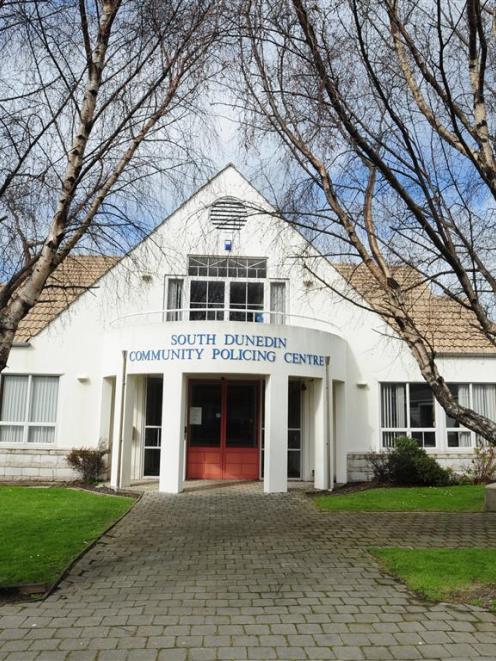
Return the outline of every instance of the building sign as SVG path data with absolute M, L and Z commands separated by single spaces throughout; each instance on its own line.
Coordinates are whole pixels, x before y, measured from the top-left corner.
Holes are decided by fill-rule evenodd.
M 129 362 L 202 360 L 264 362 L 274 363 L 278 361 L 296 365 L 325 366 L 325 356 L 318 354 L 297 352 L 289 350 L 286 337 L 260 335 L 240 334 L 189 333 L 184 334 L 171 334 L 168 347 L 147 348 L 129 351 Z

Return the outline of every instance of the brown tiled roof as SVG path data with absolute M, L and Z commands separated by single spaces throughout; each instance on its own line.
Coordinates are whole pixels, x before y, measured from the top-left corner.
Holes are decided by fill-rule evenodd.
M 448 297 L 434 294 L 428 285 L 422 280 L 416 271 L 408 267 L 401 266 L 393 269 L 393 277 L 406 289 L 409 312 L 421 333 L 438 353 L 467 354 L 475 354 L 496 353 L 496 348 L 482 333 L 474 314 Z M 343 293 L 353 299 L 353 293 L 358 293 L 370 307 L 379 312 L 384 305 L 384 297 L 365 265 L 339 264 L 333 263 L 334 268 L 341 274 L 350 286 L 351 291 L 344 290 Z
M 97 280 L 117 262 L 119 258 L 112 256 L 78 255 L 70 255 L 64 261 L 54 272 L 47 282 L 47 286 L 42 293 L 40 299 L 20 323 L 15 338 L 15 342 L 26 342 L 42 330 L 83 293 L 93 286 Z

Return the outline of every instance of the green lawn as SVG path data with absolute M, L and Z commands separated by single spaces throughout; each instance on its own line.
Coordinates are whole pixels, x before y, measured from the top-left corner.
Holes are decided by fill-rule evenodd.
M 370 550 L 386 570 L 405 581 L 409 588 L 432 600 L 439 601 L 457 601 L 476 604 L 496 608 L 496 549 L 482 548 L 432 549 L 414 549 L 384 548 Z
M 443 511 L 450 512 L 473 511 L 482 511 L 484 500 L 484 485 L 461 485 L 461 486 L 435 487 L 374 488 L 341 495 L 325 495 L 314 497 L 317 504 L 322 510 L 343 511 Z
M 0 486 L 0 586 L 9 586 L 28 583 L 52 583 L 69 562 L 107 527 L 129 509 L 135 499 L 102 495 L 65 488 L 36 488 Z

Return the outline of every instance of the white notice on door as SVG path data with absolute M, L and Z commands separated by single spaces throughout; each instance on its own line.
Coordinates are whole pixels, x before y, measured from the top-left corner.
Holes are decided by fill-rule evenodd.
M 201 425 L 202 423 L 202 407 L 190 407 L 190 415 L 189 417 L 190 425 Z

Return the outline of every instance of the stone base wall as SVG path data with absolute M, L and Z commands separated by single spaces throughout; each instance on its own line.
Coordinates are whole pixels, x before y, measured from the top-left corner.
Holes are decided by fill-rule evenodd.
M 368 467 L 367 454 L 363 453 L 349 453 L 347 456 L 347 470 L 348 482 L 353 482 L 370 481 L 372 478 L 372 473 Z M 453 453 L 429 453 L 429 455 L 434 457 L 440 464 L 444 468 L 452 468 L 455 472 L 460 473 L 464 471 L 470 464 L 473 457 L 473 452 Z
M 65 458 L 70 450 L 66 449 L 6 449 L 0 448 L 0 481 L 30 480 L 35 481 L 70 481 L 78 479 L 78 475 L 67 463 Z

